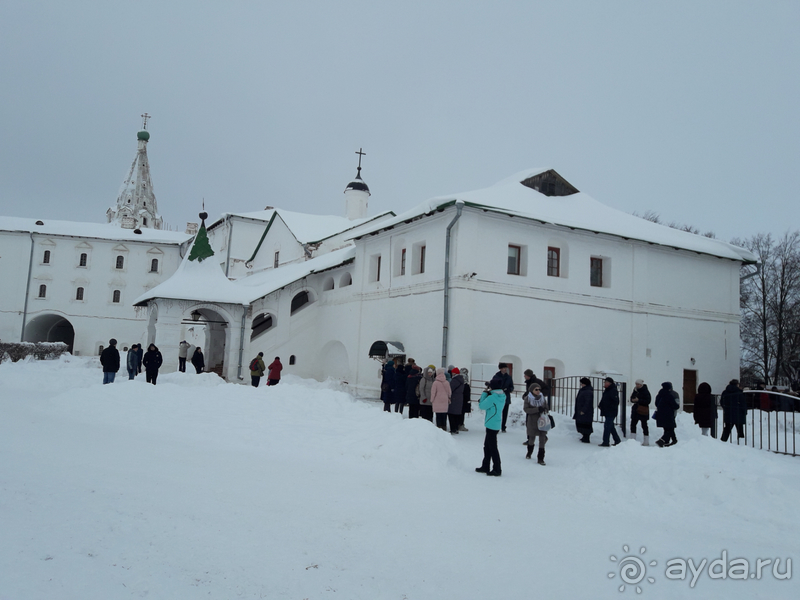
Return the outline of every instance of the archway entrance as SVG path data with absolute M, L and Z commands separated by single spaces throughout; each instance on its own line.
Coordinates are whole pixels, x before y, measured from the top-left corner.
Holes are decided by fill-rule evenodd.
M 189 328 L 183 331 L 183 338 L 192 337 L 202 346 L 205 358 L 205 371 L 217 373 L 220 377 L 224 377 L 226 349 L 230 332 L 229 324 L 221 314 L 207 307 L 199 307 L 191 311 L 190 318 L 182 320 L 184 327 L 189 326 Z
M 68 347 L 70 354 L 73 350 L 75 332 L 73 326 L 67 319 L 60 315 L 54 314 L 46 314 L 36 316 L 27 323 L 23 337 L 24 341 L 29 342 L 64 342 Z

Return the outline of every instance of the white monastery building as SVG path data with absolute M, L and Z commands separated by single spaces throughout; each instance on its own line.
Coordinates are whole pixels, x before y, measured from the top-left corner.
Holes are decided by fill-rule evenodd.
M 306 215 L 269 207 L 260 212 L 228 213 L 199 232 L 196 242 L 204 247 L 185 257 L 175 275 L 132 301 L 148 311 L 148 341 L 156 340 L 165 358 L 164 370 L 177 367 L 177 352 L 167 352 L 202 327 L 206 358 L 229 381 L 247 381 L 249 360 L 261 350 L 267 359 L 280 355 L 287 373 L 323 380 L 329 377 L 347 382 L 361 394 L 378 395 L 378 359 L 394 356 L 414 357 L 418 364 L 469 366 L 474 379 L 490 378 L 499 360 L 510 363 L 517 384 L 525 367 L 546 378 L 570 375 L 608 374 L 629 384 L 642 377 L 656 390 L 661 381 L 709 381 L 716 389 L 739 372 L 739 267 L 757 261 L 752 253 L 724 242 L 672 229 L 609 208 L 579 191 L 552 169 L 534 169 L 517 174 L 485 189 L 435 198 L 401 214 L 366 215 L 370 190 L 361 178 L 359 174 L 345 189 L 345 217 Z
M 151 181 L 146 148 L 150 133 L 144 129 L 138 133 L 138 149 L 134 162 L 121 187 L 115 208 L 108 211 L 108 224 L 71 222 L 49 219 L 0 217 L 0 339 L 7 342 L 32 341 L 64 341 L 75 355 L 97 355 L 111 338 L 117 338 L 120 351 L 135 343 L 147 341 L 146 315 L 134 309 L 132 301 L 146 291 L 157 286 L 174 274 L 188 248 L 192 235 L 163 230 Z

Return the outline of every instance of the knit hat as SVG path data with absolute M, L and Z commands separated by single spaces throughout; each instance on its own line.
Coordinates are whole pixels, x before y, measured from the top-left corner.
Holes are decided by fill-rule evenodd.
M 524 375 L 530 377 L 528 378 L 533 378 L 535 377 L 533 372 L 531 369 L 527 369 L 524 371 Z
M 586 385 L 591 385 L 591 383 L 590 379 L 586 377 L 582 377 L 581 379 L 580 377 L 580 383 Z
M 263 352 L 259 352 L 258 355 L 259 357 L 263 357 L 264 353 Z
M 434 370 L 434 372 L 436 368 L 435 365 L 431 364 L 430 364 L 429 363 L 428 368 Z
M 113 346 L 117 345 L 118 342 L 117 341 L 115 338 L 111 338 L 109 341 L 109 345 Z
M 642 379 L 638 379 L 635 381 L 635 385 L 644 385 L 644 381 Z
M 492 379 L 489 383 L 489 387 L 493 390 L 497 390 L 502 389 L 502 380 L 500 379 Z
M 662 388 L 666 390 L 671 390 L 673 387 L 671 383 L 672 382 L 663 382 L 662 384 Z
M 451 370 L 452 375 L 458 375 L 460 374 L 460 370 L 456 367 L 453 367 Z

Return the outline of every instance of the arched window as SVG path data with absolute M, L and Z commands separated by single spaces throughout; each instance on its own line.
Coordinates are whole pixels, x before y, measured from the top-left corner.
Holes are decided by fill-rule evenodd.
M 298 310 L 310 302 L 309 295 L 307 291 L 303 291 L 295 295 L 291 303 L 291 314 L 294 314 Z
M 296 361 L 296 359 L 295 355 L 290 355 L 289 361 L 289 365 L 295 365 Z
M 322 287 L 323 291 L 333 290 L 334 288 L 334 281 L 333 277 L 328 277 L 324 282 Z
M 158 259 L 152 259 L 151 262 L 150 272 L 155 273 L 159 272 L 158 271 Z
M 81 253 L 79 261 L 79 266 L 82 267 L 87 267 L 88 257 L 87 253 Z
M 272 328 L 274 324 L 273 316 L 269 314 L 262 314 L 253 319 L 252 327 L 251 340 L 253 339 L 262 333 Z
M 46 285 L 42 283 L 39 287 L 39 293 L 38 297 L 41 298 L 45 298 L 46 296 Z
M 348 286 L 352 284 L 352 278 L 350 274 L 351 273 L 346 272 L 341 276 L 339 287 L 344 287 Z
M 76 300 L 81 300 L 81 302 L 84 298 L 84 288 L 82 287 L 78 287 L 76 291 Z
M 145 226 L 146 227 L 148 223 L 147 222 L 147 218 L 145 217 L 143 217 L 143 226 Z
M 120 255 L 116 257 L 116 261 L 115 268 L 118 269 L 123 269 L 124 267 L 124 257 Z
M 50 262 L 51 253 L 48 249 L 44 251 L 43 260 L 43 264 L 49 264 Z
M 112 302 L 115 303 L 120 303 L 121 298 L 121 294 L 120 290 L 114 290 L 113 293 Z

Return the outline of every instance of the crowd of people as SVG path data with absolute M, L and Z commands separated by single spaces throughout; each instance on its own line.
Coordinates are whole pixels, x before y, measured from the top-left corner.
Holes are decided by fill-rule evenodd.
M 146 382 L 156 385 L 160 368 L 163 363 L 163 357 L 157 346 L 153 343 L 149 344 L 146 352 L 142 349 L 142 344 L 132 344 L 126 353 L 126 367 L 128 374 L 128 379 L 132 380 L 144 370 Z M 117 346 L 117 340 L 113 338 L 109 340 L 109 345 L 101 352 L 100 361 L 103 371 L 103 384 L 113 383 L 121 365 L 121 356 Z M 197 346 L 190 360 L 195 369 L 197 374 L 203 373 L 205 366 L 204 356 L 201 348 Z M 178 351 L 179 355 L 179 371 L 184 372 L 190 345 L 184 340 L 179 345 Z

